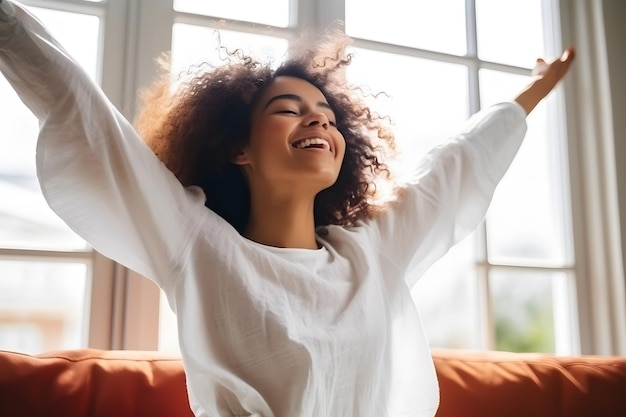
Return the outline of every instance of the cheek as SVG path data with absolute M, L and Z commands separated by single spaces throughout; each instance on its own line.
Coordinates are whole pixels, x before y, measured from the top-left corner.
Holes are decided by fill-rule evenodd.
M 249 146 L 254 149 L 259 148 L 265 148 L 275 135 L 276 130 L 271 124 L 265 123 L 258 123 L 252 127 L 250 134 L 249 142 Z
M 259 143 L 265 144 L 270 143 L 274 141 L 284 141 L 289 130 L 289 126 L 284 123 L 284 122 L 272 120 L 267 120 L 262 123 L 258 123 L 254 128 L 254 129 L 251 133 L 251 138 L 253 138 Z

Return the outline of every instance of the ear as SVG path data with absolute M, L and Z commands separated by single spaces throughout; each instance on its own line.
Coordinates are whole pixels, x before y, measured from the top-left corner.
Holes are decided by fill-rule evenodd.
M 233 164 L 241 166 L 248 165 L 250 162 L 248 155 L 245 149 L 241 149 L 243 150 L 240 150 L 231 157 L 231 161 Z

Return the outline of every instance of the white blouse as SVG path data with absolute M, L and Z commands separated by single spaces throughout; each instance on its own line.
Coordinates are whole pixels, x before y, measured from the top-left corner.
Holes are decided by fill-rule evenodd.
M 0 3 L 0 69 L 42 124 L 37 150 L 37 166 L 41 188 L 50 206 L 69 226 L 101 253 L 155 281 L 164 291 L 177 316 L 182 357 L 186 371 L 191 406 L 196 416 L 331 417 L 345 416 L 374 417 L 434 416 L 438 403 L 437 382 L 428 346 L 405 277 L 417 277 L 482 220 L 495 188 L 516 154 L 526 130 L 524 110 L 515 103 L 502 103 L 473 116 L 464 130 L 444 145 L 433 150 L 420 165 L 420 175 L 381 216 L 352 228 L 330 226 L 318 234 L 319 250 L 275 248 L 255 243 L 239 235 L 227 222 L 204 206 L 204 193 L 197 187 L 184 188 L 141 140 L 130 125 L 56 41 L 16 3 Z

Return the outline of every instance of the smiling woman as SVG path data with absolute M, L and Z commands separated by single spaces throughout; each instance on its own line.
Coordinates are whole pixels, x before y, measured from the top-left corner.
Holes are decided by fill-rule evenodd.
M 323 136 L 335 155 L 335 173 L 331 181 L 311 188 L 307 203 L 313 208 L 314 219 L 304 221 L 308 229 L 332 224 L 351 225 L 372 215 L 377 209 L 371 203 L 376 179 L 391 179 L 390 171 L 380 158 L 392 154 L 394 140 L 386 120 L 371 113 L 360 95 L 360 89 L 349 86 L 342 74 L 352 58 L 344 51 L 350 39 L 338 33 L 329 33 L 324 43 L 318 33 L 314 48 L 305 34 L 299 43 L 292 44 L 290 58 L 276 70 L 237 51 L 233 52 L 219 65 L 210 71 L 200 67 L 196 72 L 184 73 L 187 78 L 173 81 L 167 71 L 143 96 L 143 107 L 134 123 L 139 133 L 158 156 L 183 184 L 201 186 L 206 196 L 206 205 L 229 222 L 239 231 L 243 231 L 250 220 L 250 197 L 259 195 L 259 203 L 278 190 L 302 191 L 305 183 L 292 173 L 283 172 L 284 187 L 276 183 L 269 187 L 250 189 L 250 169 L 259 168 L 242 159 L 254 148 L 257 155 L 274 143 L 273 137 L 283 135 L 282 144 L 290 151 L 290 140 Z M 275 161 L 265 165 L 271 169 L 258 174 L 255 178 L 271 179 L 281 165 Z M 294 130 L 298 125 L 307 123 L 319 133 L 312 136 L 300 127 L 300 132 Z M 268 213 L 279 214 L 275 208 L 262 216 L 266 225 Z M 300 167 L 304 160 L 292 159 L 292 164 Z M 347 143 L 345 155 L 341 143 Z M 284 205 L 286 196 L 279 198 Z M 311 96 L 306 100 L 302 92 Z M 313 243 L 309 235 L 308 247 Z M 274 159 L 279 154 L 269 153 Z M 178 86 L 171 94 L 173 84 Z M 239 169 L 243 164 L 249 168 Z
M 331 195 L 340 175 L 345 176 L 360 173 L 341 171 L 347 144 L 338 128 L 335 115 L 322 92 L 312 84 L 300 78 L 280 76 L 275 78 L 254 105 L 249 141 L 233 159 L 234 163 L 243 168 L 243 173 L 249 188 L 248 192 L 251 198 L 251 209 L 243 235 L 253 240 L 280 247 L 299 247 L 313 249 L 318 248 L 315 232 L 316 223 L 314 217 L 316 196 L 323 190 L 330 189 L 327 193 Z M 279 221 L 290 231 L 289 236 L 277 231 L 272 225 Z M 288 213 L 297 213 L 296 217 Z

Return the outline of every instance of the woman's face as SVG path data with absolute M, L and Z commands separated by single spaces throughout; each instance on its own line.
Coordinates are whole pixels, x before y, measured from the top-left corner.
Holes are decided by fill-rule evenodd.
M 281 76 L 276 78 L 262 95 L 253 110 L 250 141 L 241 152 L 234 158 L 233 162 L 243 167 L 251 189 L 264 192 L 293 191 L 318 192 L 331 186 L 337 179 L 345 152 L 345 141 L 343 135 L 337 129 L 335 116 L 326 99 L 320 90 L 308 82 L 295 77 Z

